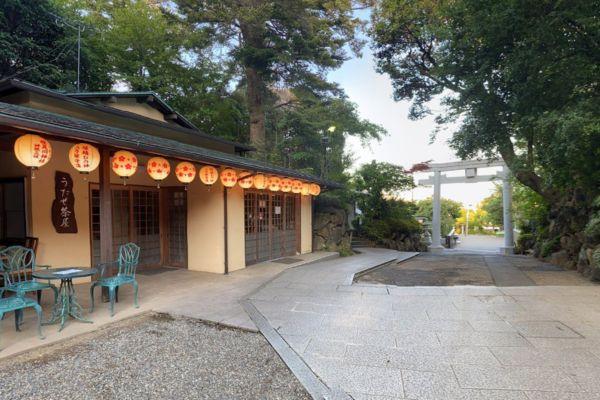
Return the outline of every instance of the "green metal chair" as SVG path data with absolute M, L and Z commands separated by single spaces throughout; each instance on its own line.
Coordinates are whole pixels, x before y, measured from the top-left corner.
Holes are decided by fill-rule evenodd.
M 139 261 L 140 247 L 133 243 L 127 243 L 119 246 L 119 256 L 117 261 L 111 263 L 99 264 L 100 270 L 99 279 L 92 283 L 90 288 L 91 304 L 90 312 L 94 311 L 94 289 L 96 286 L 107 287 L 109 292 L 110 308 L 111 317 L 114 316 L 114 312 L 115 292 L 117 288 L 123 285 L 131 284 L 134 289 L 134 305 L 138 309 L 138 284 L 135 278 L 135 274 Z M 104 277 L 106 266 L 112 264 L 118 265 L 118 272 L 116 276 Z
M 16 294 L 18 295 L 5 298 L 0 298 L 0 320 L 3 319 L 5 313 L 13 311 L 15 312 L 15 325 L 18 332 L 20 323 L 17 314 L 23 310 L 30 307 L 34 308 L 37 314 L 37 325 L 38 335 L 40 339 L 44 339 L 41 329 L 42 311 L 41 307 L 34 299 L 26 297 L 20 292 Z
M 54 293 L 54 302 L 56 303 L 58 296 L 58 291 L 55 285 L 48 282 L 42 282 L 32 277 L 32 273 L 36 270 L 35 254 L 32 249 L 21 246 L 10 246 L 0 251 L 0 272 L 3 276 L 4 286 L 0 288 L 0 297 L 1 299 L 5 291 L 20 293 L 24 295 L 29 292 L 37 292 L 37 304 L 41 303 L 41 294 L 43 290 L 52 289 Z M 17 318 L 20 314 L 17 310 L 16 314 Z

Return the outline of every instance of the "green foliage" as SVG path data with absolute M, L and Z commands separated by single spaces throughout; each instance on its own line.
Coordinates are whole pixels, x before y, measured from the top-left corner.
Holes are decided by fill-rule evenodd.
M 415 187 L 412 176 L 405 173 L 402 167 L 386 162 L 378 162 L 374 160 L 370 163 L 364 164 L 355 172 L 353 184 L 356 190 L 365 196 L 359 196 L 359 205 L 364 214 L 376 219 L 385 217 L 388 213 L 392 203 L 387 201 L 392 196 L 397 192 Z
M 486 214 L 484 218 L 484 223 L 490 225 L 503 227 L 503 206 L 502 187 L 499 185 L 495 185 L 495 190 L 493 194 L 483 199 L 479 207 L 483 210 Z
M 600 187 L 600 97 L 597 82 L 600 51 L 598 37 L 600 22 L 597 17 L 598 4 L 594 1 L 578 0 L 567 2 L 542 1 L 478 0 L 437 1 L 424 0 L 410 1 L 382 0 L 372 15 L 376 57 L 379 70 L 392 78 L 396 100 L 413 100 L 411 116 L 418 119 L 432 111 L 426 105 L 432 98 L 442 95 L 445 111 L 437 117 L 440 124 L 459 123 L 450 144 L 461 158 L 501 155 L 519 181 L 555 204 L 576 189 L 588 194 L 581 199 L 583 205 L 597 194 Z
M 531 232 L 539 232 L 545 229 L 549 222 L 548 219 L 549 208 L 545 199 L 540 195 L 529 188 L 516 181 L 513 184 L 513 218 L 515 222 L 515 226 L 522 231 Z
M 201 129 L 207 133 L 240 140 L 244 140 L 247 115 L 242 98 L 230 93 L 229 87 L 231 77 L 224 66 L 207 56 L 213 45 L 206 33 L 189 29 L 186 22 L 165 8 L 158 8 L 145 1 L 128 0 L 116 2 L 84 0 L 54 0 L 71 20 L 80 20 L 89 27 L 84 31 L 82 49 L 92 57 L 94 69 L 106 78 L 107 85 L 84 81 L 87 90 L 110 90 L 114 83 L 134 91 L 154 91 Z
M 529 250 L 533 248 L 535 244 L 535 240 L 536 238 L 534 234 L 525 232 L 523 232 L 518 235 L 515 251 L 515 253 L 520 254 L 525 254 L 527 250 Z
M 60 17 L 60 12 L 49 0 L 5 0 L 0 3 L 0 78 L 15 78 L 26 80 L 53 88 L 75 85 L 76 77 L 76 31 L 57 22 Z M 84 53 L 83 62 L 86 69 L 87 61 Z
M 600 248 L 598 248 L 594 250 L 592 254 L 592 266 L 595 268 L 600 269 Z
M 236 72 L 245 88 L 246 103 L 248 111 L 250 141 L 264 152 L 268 148 L 265 130 L 265 115 L 276 102 L 271 94 L 273 87 L 299 88 L 318 94 L 336 91 L 336 87 L 326 80 L 326 72 L 340 66 L 347 58 L 348 48 L 358 51 L 363 43 L 356 36 L 356 32 L 364 24 L 353 15 L 353 1 L 319 2 L 308 0 L 257 1 L 245 2 L 234 0 L 178 0 L 173 2 L 177 8 L 177 12 L 188 22 L 188 29 L 208 34 L 219 43 L 218 50 L 222 56 L 222 61 L 230 65 L 232 71 Z
M 560 247 L 560 237 L 554 237 L 556 238 L 549 239 L 543 242 L 541 246 L 540 255 L 542 257 L 546 257 L 550 256 L 553 252 L 557 251 Z
M 306 91 L 296 90 L 287 92 L 290 104 L 275 108 L 267 113 L 267 141 L 272 144 L 268 152 L 269 161 L 339 182 L 346 182 L 348 178 L 345 171 L 351 164 L 351 158 L 345 152 L 346 137 L 357 137 L 366 142 L 372 139 L 378 140 L 386 131 L 381 127 L 359 117 L 355 104 L 349 101 L 345 95 L 324 95 L 318 96 Z M 334 127 L 333 132 L 328 131 L 330 127 Z
M 461 216 L 462 203 L 448 199 L 442 198 L 441 201 L 441 229 L 443 236 L 449 233 L 455 225 L 455 220 Z M 414 216 L 420 216 L 427 217 L 430 223 L 432 221 L 433 215 L 433 208 L 432 197 L 415 202 L 417 208 Z
M 590 220 L 587 225 L 585 229 L 585 234 L 588 239 L 592 242 L 599 242 L 600 240 L 600 215 L 594 215 Z
M 421 228 L 419 223 L 414 219 L 414 207 L 410 203 L 394 198 L 395 193 L 414 187 L 413 177 L 404 172 L 402 167 L 389 163 L 372 161 L 371 163 L 365 164 L 358 169 L 353 177 L 353 184 L 357 192 L 357 202 L 360 209 L 363 213 L 362 233 L 370 239 L 380 243 L 386 240 L 392 240 L 403 235 L 409 235 L 419 232 Z

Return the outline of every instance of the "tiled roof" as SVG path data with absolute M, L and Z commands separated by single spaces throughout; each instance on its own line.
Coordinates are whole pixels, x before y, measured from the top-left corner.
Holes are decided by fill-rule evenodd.
M 9 93 L 21 90 L 28 91 L 47 96 L 71 103 L 89 109 L 141 121 L 145 123 L 187 134 L 194 135 L 213 141 L 229 144 L 235 146 L 236 150 L 242 152 L 256 150 L 251 146 L 204 133 L 196 128 L 192 129 L 177 125 L 162 122 L 133 113 L 104 105 L 94 104 L 79 98 L 75 95 L 70 95 L 59 91 L 53 90 L 24 81 L 16 79 L 5 79 L 0 81 L 0 94 Z M 79 97 L 85 97 L 85 96 L 79 93 Z
M 338 183 L 324 181 L 320 178 L 291 169 L 276 166 L 256 160 L 191 145 L 172 140 L 143 133 L 104 125 L 54 113 L 12 104 L 0 102 L 0 125 L 3 125 L 46 133 L 53 136 L 75 139 L 81 139 L 91 142 L 128 150 L 171 157 L 194 162 L 221 165 L 252 171 L 291 177 L 318 183 L 331 188 L 340 187 Z

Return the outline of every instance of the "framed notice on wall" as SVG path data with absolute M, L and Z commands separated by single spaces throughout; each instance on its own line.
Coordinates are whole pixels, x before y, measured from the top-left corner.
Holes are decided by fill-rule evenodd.
M 74 204 L 75 200 L 73 190 L 73 181 L 70 174 L 56 170 L 55 177 L 55 198 L 52 204 L 52 222 L 57 233 L 77 233 L 77 224 L 75 215 Z

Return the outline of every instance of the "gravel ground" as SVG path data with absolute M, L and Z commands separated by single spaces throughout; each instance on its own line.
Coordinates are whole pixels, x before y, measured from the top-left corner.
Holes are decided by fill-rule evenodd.
M 92 333 L 8 359 L 0 362 L 0 399 L 42 399 L 47 400 L 70 399 L 298 399 L 311 399 L 307 393 L 264 338 L 260 334 L 206 323 L 198 320 L 171 317 L 165 314 L 152 314 L 120 322 Z

